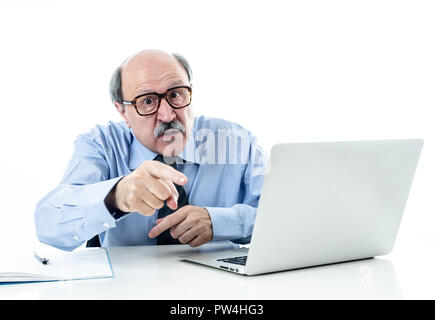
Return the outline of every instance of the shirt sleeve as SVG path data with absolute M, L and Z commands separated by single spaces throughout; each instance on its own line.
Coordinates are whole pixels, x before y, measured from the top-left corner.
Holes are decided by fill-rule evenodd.
M 35 222 L 38 239 L 42 242 L 60 249 L 71 251 L 93 237 L 115 226 L 114 212 L 110 212 L 103 201 L 122 176 L 109 180 L 109 169 L 108 164 L 100 147 L 95 142 L 84 136 L 79 136 L 76 141 L 73 156 L 69 163 L 60 185 L 38 202 L 35 212 Z
M 241 183 L 241 190 L 245 190 L 242 202 L 229 207 L 205 207 L 209 213 L 212 222 L 213 232 L 213 241 L 230 240 L 236 243 L 243 244 L 249 243 L 252 235 L 256 215 L 262 187 L 265 173 L 266 174 L 268 157 L 264 150 L 259 145 L 255 137 L 251 141 L 248 162 Z

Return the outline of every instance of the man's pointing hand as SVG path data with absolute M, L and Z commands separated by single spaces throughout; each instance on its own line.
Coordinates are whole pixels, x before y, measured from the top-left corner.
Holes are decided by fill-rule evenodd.
M 164 207 L 164 200 L 173 211 L 177 209 L 178 192 L 173 184 L 184 185 L 187 183 L 187 178 L 184 174 L 165 164 L 158 161 L 145 161 L 134 171 L 120 180 L 114 189 L 114 193 L 112 205 L 122 211 L 127 212 L 138 212 L 146 216 L 154 214 L 155 210 Z

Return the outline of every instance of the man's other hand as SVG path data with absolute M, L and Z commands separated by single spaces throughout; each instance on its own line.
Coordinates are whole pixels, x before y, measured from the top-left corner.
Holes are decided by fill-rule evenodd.
M 150 238 L 155 238 L 167 229 L 170 229 L 170 233 L 173 238 L 178 240 L 184 244 L 188 244 L 192 247 L 197 247 L 212 240 L 213 236 L 212 223 L 208 212 L 205 208 L 196 206 L 186 205 L 173 213 L 161 219 L 157 219 L 157 225 L 150 230 L 149 235 Z

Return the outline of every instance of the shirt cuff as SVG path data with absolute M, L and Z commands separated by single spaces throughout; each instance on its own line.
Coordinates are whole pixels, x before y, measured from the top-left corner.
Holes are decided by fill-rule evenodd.
M 89 200 L 84 204 L 82 213 L 86 212 L 88 214 L 83 214 L 83 218 L 86 220 L 82 230 L 78 232 L 78 238 L 82 241 L 92 237 L 96 234 L 99 234 L 107 230 L 116 226 L 115 219 L 112 212 L 109 211 L 104 201 L 108 194 L 122 177 L 111 179 L 87 186 L 86 193 L 94 200 Z
M 211 221 L 212 221 L 213 235 L 212 241 L 247 239 L 248 243 L 252 233 L 256 211 L 257 209 L 248 205 L 243 204 L 239 204 L 232 207 L 205 207 L 209 213 Z
M 105 197 L 104 200 L 105 205 L 107 209 L 114 219 L 117 221 L 129 214 L 131 212 L 125 212 L 111 205 L 111 203 L 115 200 L 113 199 L 114 195 L 115 194 L 111 194 L 114 190 L 119 182 L 124 176 L 120 177 L 118 177 L 116 182 L 109 191 Z

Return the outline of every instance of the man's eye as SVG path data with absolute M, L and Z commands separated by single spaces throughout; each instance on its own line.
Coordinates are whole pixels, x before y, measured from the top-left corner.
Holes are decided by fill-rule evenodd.
M 170 98 L 173 99 L 177 98 L 179 95 L 179 93 L 177 92 L 171 92 L 170 94 Z
M 152 98 L 148 98 L 144 100 L 144 104 L 150 105 L 153 104 L 153 99 Z

